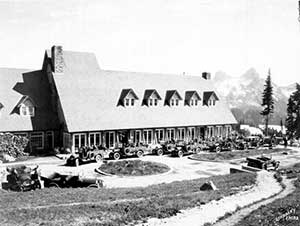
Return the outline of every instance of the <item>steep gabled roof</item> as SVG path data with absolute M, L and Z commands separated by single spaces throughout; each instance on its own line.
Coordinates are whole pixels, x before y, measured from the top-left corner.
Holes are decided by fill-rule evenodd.
M 36 105 L 32 99 L 33 98 L 28 97 L 30 96 L 24 95 L 17 104 L 16 107 L 20 107 L 21 105 L 22 104 L 26 102 L 28 99 L 30 101 L 33 106 L 37 106 Z
M 123 89 L 121 92 L 120 97 L 118 101 L 118 102 L 117 106 L 121 105 L 124 106 L 124 101 L 129 94 L 133 95 L 134 99 L 138 100 L 139 99 L 138 97 L 132 89 Z
M 148 108 L 142 107 L 140 100 L 134 107 L 126 108 L 116 106 L 116 103 L 120 97 L 120 93 L 123 88 L 129 87 L 134 90 L 138 97 L 143 97 L 145 90 L 149 87 L 153 87 L 160 94 L 165 94 L 167 90 L 177 90 L 178 93 L 183 94 L 188 90 L 197 90 L 201 97 L 204 90 L 214 90 L 213 84 L 211 80 L 206 80 L 199 76 L 186 76 L 170 74 L 119 71 L 101 70 L 96 60 L 94 55 L 89 53 L 84 53 L 64 51 L 64 58 L 65 66 L 63 75 L 54 75 L 55 82 L 61 103 L 68 130 L 71 132 L 90 131 L 122 129 L 169 127 L 176 126 L 206 125 L 227 124 L 235 124 L 236 121 L 226 104 L 221 101 L 213 108 L 209 108 L 201 106 L 194 108 L 190 108 L 181 104 L 175 108 L 170 108 L 160 104 L 154 108 Z M 75 64 L 73 61 L 73 53 L 75 56 Z M 81 65 L 78 69 L 77 61 Z M 80 94 L 74 97 L 74 93 Z
M 186 91 L 185 94 L 185 105 L 190 105 L 190 101 L 193 96 L 195 96 L 197 100 L 201 100 L 201 99 L 197 91 L 193 90 L 194 91 Z
M 216 100 L 220 100 L 219 99 L 215 92 L 213 91 L 207 91 L 203 92 L 203 104 L 206 105 L 207 105 L 209 99 L 210 99 L 213 95 Z
M 159 94 L 155 89 L 147 89 L 146 91 L 145 89 L 143 100 L 142 105 L 148 105 L 148 99 L 154 94 L 156 95 L 158 100 L 161 100 L 162 99 Z
M 165 99 L 165 103 L 163 104 L 168 105 L 170 105 L 170 100 L 176 95 L 180 101 L 181 99 L 182 101 L 182 98 L 178 92 L 177 90 L 167 90 L 166 93 Z

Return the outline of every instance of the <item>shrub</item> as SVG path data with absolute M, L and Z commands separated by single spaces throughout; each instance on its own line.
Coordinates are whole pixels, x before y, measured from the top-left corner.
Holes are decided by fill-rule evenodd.
M 15 135 L 10 133 L 0 133 L 0 158 L 3 157 L 4 154 L 6 154 L 15 158 L 19 158 L 18 157 L 27 155 L 29 154 L 24 152 L 24 151 L 28 144 L 28 140 L 26 137 L 18 136 Z

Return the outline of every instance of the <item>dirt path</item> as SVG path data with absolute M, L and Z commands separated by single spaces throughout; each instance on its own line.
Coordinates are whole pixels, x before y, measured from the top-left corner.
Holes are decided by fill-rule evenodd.
M 286 187 L 282 192 L 275 196 L 271 198 L 258 203 L 252 205 L 243 209 L 238 211 L 231 216 L 213 225 L 216 226 L 224 226 L 233 225 L 237 223 L 237 222 L 241 220 L 248 215 L 253 211 L 257 209 L 261 206 L 269 204 L 278 199 L 283 198 L 294 191 L 295 189 L 294 185 L 293 184 L 293 180 L 284 179 L 283 182 L 286 186 Z
M 203 225 L 206 223 L 214 223 L 221 217 L 228 213 L 236 211 L 237 208 L 242 208 L 260 200 L 264 199 L 279 193 L 282 189 L 273 176 L 273 174 L 265 171 L 262 171 L 258 173 L 256 185 L 249 190 L 230 196 L 224 198 L 218 201 L 213 201 L 205 205 L 199 207 L 183 210 L 175 216 L 169 218 L 161 219 L 153 218 L 149 219 L 147 223 L 140 224 L 140 226 L 156 226 L 160 225 L 177 226 L 187 225 L 192 226 L 198 226 Z M 230 224 L 223 224 L 226 225 L 232 225 Z

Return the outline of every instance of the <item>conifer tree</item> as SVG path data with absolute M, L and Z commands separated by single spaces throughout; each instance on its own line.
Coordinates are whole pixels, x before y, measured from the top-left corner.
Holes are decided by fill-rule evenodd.
M 274 112 L 274 107 L 273 92 L 273 88 L 271 82 L 271 74 L 270 69 L 269 69 L 267 78 L 265 82 L 264 89 L 262 97 L 262 102 L 261 107 L 262 105 L 263 109 L 261 112 L 261 114 L 265 119 L 265 134 L 268 135 L 268 127 L 270 115 Z
M 299 138 L 300 136 L 300 86 L 297 82 L 296 84 L 296 91 L 295 91 L 290 95 L 287 106 L 287 115 L 286 122 L 287 132 L 289 136 L 289 138 L 295 138 L 293 137 Z
M 294 113 L 295 109 L 295 105 L 293 99 L 293 95 L 291 95 L 288 100 L 287 109 L 286 126 L 287 130 L 287 134 L 289 138 L 293 138 L 294 137 L 295 129 L 295 125 L 296 115 Z

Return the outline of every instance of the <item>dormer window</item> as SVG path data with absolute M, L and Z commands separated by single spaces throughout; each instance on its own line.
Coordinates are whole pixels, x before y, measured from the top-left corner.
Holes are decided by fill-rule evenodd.
M 25 116 L 35 117 L 34 116 L 35 112 L 34 110 L 34 106 L 27 106 L 23 104 L 20 106 L 20 115 Z
M 208 92 L 204 92 L 203 95 L 203 105 L 211 106 L 215 106 L 216 105 L 216 101 L 220 100 L 219 99 L 215 93 L 216 92 L 210 91 Z
M 185 94 L 185 105 L 192 106 L 198 106 L 198 101 L 202 100 L 201 99 L 199 95 L 196 91 L 186 91 Z
M 138 97 L 137 96 L 132 89 L 123 89 L 121 92 L 121 93 L 117 106 L 121 105 L 122 106 L 127 106 L 125 107 L 134 106 L 135 104 L 135 100 L 138 100 Z
M 177 106 L 179 105 L 179 101 L 183 99 L 181 97 L 179 94 L 176 90 L 170 90 L 166 91 L 166 93 L 165 101 L 164 105 L 173 106 Z
M 144 95 L 142 105 L 151 106 L 157 106 L 158 104 L 158 100 L 161 100 L 161 98 L 157 91 L 154 89 L 148 89 L 147 91 L 146 89 Z
M 35 108 L 36 106 L 32 99 L 28 96 L 23 96 L 17 104 L 13 110 L 12 113 L 16 113 L 22 116 L 27 116 L 34 117 L 35 115 Z

